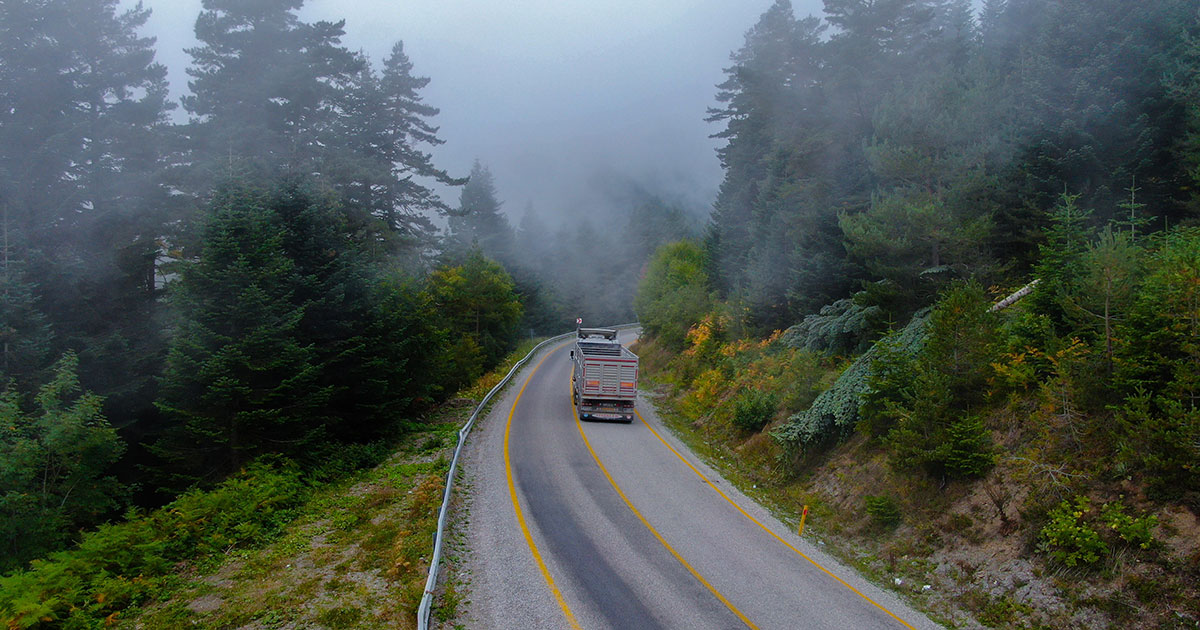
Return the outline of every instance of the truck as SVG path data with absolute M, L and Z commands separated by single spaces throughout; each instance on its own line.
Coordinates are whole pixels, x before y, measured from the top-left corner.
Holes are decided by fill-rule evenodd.
M 570 354 L 572 361 L 572 373 L 573 401 L 580 419 L 617 420 L 628 423 L 634 420 L 639 364 L 638 356 L 617 341 L 617 330 L 608 328 L 579 328 L 577 330 L 575 342 Z

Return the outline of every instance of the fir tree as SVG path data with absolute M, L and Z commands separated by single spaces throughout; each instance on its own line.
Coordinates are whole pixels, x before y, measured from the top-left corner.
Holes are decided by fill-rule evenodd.
M 312 342 L 302 334 L 302 322 L 313 303 L 303 297 L 305 280 L 285 248 L 289 234 L 279 215 L 269 207 L 269 198 L 261 192 L 235 187 L 220 194 L 214 201 L 212 213 L 204 233 L 204 250 L 199 261 L 186 266 L 173 298 L 182 318 L 168 358 L 159 406 L 171 420 L 170 430 L 158 441 L 155 452 L 192 479 L 216 480 L 236 470 L 262 452 L 299 453 L 319 440 L 329 422 L 327 405 L 333 388 L 322 383 L 318 354 Z
M 467 182 L 462 189 L 458 208 L 450 218 L 449 250 L 466 253 L 470 248 L 478 248 L 487 256 L 503 263 L 510 263 L 513 259 L 513 234 L 511 226 L 500 210 L 502 204 L 497 198 L 493 176 L 477 159 L 473 165 Z

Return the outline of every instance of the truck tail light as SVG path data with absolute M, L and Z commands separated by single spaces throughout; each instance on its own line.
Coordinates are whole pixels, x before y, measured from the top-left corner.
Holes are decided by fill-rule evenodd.
M 585 387 L 599 387 L 600 385 L 600 381 L 598 380 L 587 380 L 589 381 L 585 381 Z
M 633 389 L 634 387 L 634 383 L 630 382 L 621 382 L 620 384 L 622 389 Z

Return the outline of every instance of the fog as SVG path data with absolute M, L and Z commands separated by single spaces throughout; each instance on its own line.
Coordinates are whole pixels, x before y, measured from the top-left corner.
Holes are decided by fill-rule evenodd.
M 346 19 L 344 45 L 380 62 L 396 40 L 403 40 L 418 75 L 433 79 L 423 93 L 425 102 L 442 110 L 435 120 L 445 144 L 433 149 L 436 164 L 456 175 L 465 175 L 476 157 L 493 171 L 500 197 L 514 224 L 530 203 L 544 217 L 593 211 L 610 196 L 601 182 L 631 180 L 641 188 L 706 214 L 722 176 L 710 136 L 720 128 L 703 121 L 731 52 L 742 46 L 743 35 L 772 1 L 681 0 L 588 2 L 581 0 L 523 0 L 515 3 L 490 0 L 411 0 L 404 2 L 309 0 L 300 15 L 304 21 Z M 186 94 L 190 58 L 183 50 L 195 44 L 192 28 L 202 5 L 199 0 L 143 0 L 153 13 L 144 34 L 157 36 L 158 59 L 167 66 L 174 98 Z M 799 0 L 793 4 L 796 14 L 820 13 L 820 0 Z M 444 200 L 455 204 L 457 191 L 441 189 Z

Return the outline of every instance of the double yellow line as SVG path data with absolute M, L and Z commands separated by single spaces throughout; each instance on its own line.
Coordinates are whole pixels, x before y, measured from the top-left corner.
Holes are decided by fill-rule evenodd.
M 509 447 L 512 423 L 515 411 L 528 384 L 546 359 L 562 346 L 550 352 L 538 362 L 524 382 L 509 412 L 506 426 L 504 444 L 504 456 L 509 492 L 520 529 L 540 571 L 547 583 L 556 601 L 573 629 L 580 630 L 580 625 L 550 573 L 529 528 L 520 505 L 513 475 Z M 618 494 L 632 512 L 678 562 L 751 629 L 758 630 L 756 626 L 677 552 L 636 508 L 610 474 L 590 444 L 579 420 L 572 395 L 572 409 L 576 425 L 585 445 L 600 469 Z
M 543 576 L 572 629 L 582 629 L 550 573 L 533 538 L 520 506 L 513 476 L 509 451 L 509 440 L 515 411 L 527 386 L 546 359 L 564 346 L 560 346 L 549 352 L 535 366 L 521 388 L 508 415 L 504 441 L 504 456 L 509 492 L 520 529 Z M 684 559 L 648 521 L 632 503 L 608 471 L 591 445 L 575 410 L 574 400 L 572 395 L 572 409 L 577 429 L 589 452 L 606 478 L 631 511 L 677 561 L 749 628 L 758 630 L 757 626 Z M 694 466 L 656 431 L 639 412 L 635 412 L 642 423 L 652 434 L 710 487 L 744 516 L 801 557 L 863 599 L 885 613 L 910 630 L 916 629 L 885 607 L 873 600 L 795 547 L 751 515 L 721 490 L 706 476 Z

